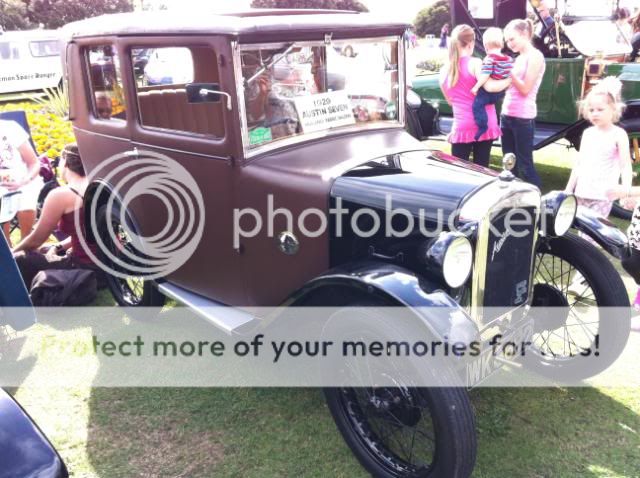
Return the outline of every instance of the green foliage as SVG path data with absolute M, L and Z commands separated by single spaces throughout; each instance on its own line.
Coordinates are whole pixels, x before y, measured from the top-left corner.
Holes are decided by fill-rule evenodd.
M 42 24 L 47 28 L 55 29 L 62 26 L 67 23 L 78 20 L 108 13 L 113 13 L 133 11 L 131 0 L 91 0 L 90 2 L 85 0 L 28 0 L 28 14 L 30 19 L 33 23 Z
M 303 9 L 322 9 L 343 10 L 347 10 L 364 12 L 368 11 L 367 7 L 357 0 L 253 0 L 251 4 L 251 8 L 280 8 Z
M 4 31 L 28 29 L 32 26 L 27 16 L 27 6 L 25 2 L 21 0 L 0 0 L 0 25 Z
M 417 36 L 423 37 L 428 34 L 432 34 L 436 36 L 440 36 L 440 31 L 443 25 L 447 23 L 451 24 L 451 17 L 448 0 L 439 0 L 428 7 L 418 12 L 418 13 L 414 21 Z
M 132 0 L 0 0 L 0 21 L 4 30 L 17 30 L 37 27 L 41 25 L 48 29 L 56 29 L 70 22 L 108 13 L 113 13 L 133 11 Z
M 61 118 L 67 118 L 69 111 L 69 100 L 68 96 L 62 87 L 47 88 L 43 89 L 47 97 L 43 98 L 40 96 L 33 96 L 31 100 L 40 105 L 47 111 Z

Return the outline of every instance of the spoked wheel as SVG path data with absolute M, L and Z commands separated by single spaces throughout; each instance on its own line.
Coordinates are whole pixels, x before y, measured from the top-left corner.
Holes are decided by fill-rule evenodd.
M 475 429 L 472 409 L 465 390 L 458 388 L 408 388 L 400 386 L 396 388 L 353 388 L 325 389 L 326 400 L 335 421 L 345 440 L 361 463 L 374 477 L 466 477 L 471 474 L 475 461 Z
M 357 362 L 355 367 L 348 364 L 337 367 L 349 379 L 341 383 L 348 386 L 325 388 L 325 398 L 336 425 L 350 448 L 365 469 L 375 477 L 430 477 L 465 478 L 471 475 L 476 458 L 476 440 L 474 415 L 466 389 L 450 385 L 458 382 L 449 368 L 422 361 L 386 362 L 381 368 L 377 364 Z M 398 330 L 415 334 L 416 328 L 406 329 L 391 317 L 369 311 L 358 320 L 358 312 L 351 308 L 345 308 L 345 315 L 335 314 L 334 336 L 368 341 L 376 337 L 407 337 Z M 439 383 L 443 386 L 416 387 L 413 382 L 416 371 L 422 375 L 427 374 L 432 377 L 430 383 Z M 349 334 L 350 330 L 357 330 L 356 336 Z
M 101 261 L 111 269 L 127 277 L 120 277 L 107 273 L 107 283 L 116 302 L 122 306 L 153 306 L 160 307 L 164 304 L 165 298 L 156 288 L 152 282 L 147 280 L 142 276 L 133 274 L 128 271 L 126 266 L 120 265 L 103 252 L 100 255 Z M 97 210 L 97 222 L 98 232 L 110 254 L 126 263 L 132 261 L 125 254 L 126 250 L 139 256 L 126 230 L 120 222 L 119 214 L 115 211 L 110 211 L 105 205 Z M 109 232 L 109 222 L 113 233 Z
M 623 350 L 630 332 L 629 302 L 625 287 L 620 276 L 606 256 L 596 247 L 584 239 L 571 233 L 562 237 L 545 240 L 539 246 L 535 261 L 532 312 L 534 320 L 534 333 L 529 354 L 525 356 L 527 364 L 542 374 L 555 378 L 583 379 L 594 375 L 610 366 Z

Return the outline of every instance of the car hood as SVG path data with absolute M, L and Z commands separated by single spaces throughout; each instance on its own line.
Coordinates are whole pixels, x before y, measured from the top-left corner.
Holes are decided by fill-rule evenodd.
M 367 163 L 351 170 L 335 180 L 331 192 L 332 198 L 376 209 L 406 209 L 417 218 L 421 213 L 426 220 L 435 220 L 439 217 L 446 217 L 460 208 L 465 199 L 484 186 L 497 180 L 497 173 L 493 171 L 461 160 L 441 152 L 413 151 L 398 154 L 393 158 L 394 166 L 379 165 Z

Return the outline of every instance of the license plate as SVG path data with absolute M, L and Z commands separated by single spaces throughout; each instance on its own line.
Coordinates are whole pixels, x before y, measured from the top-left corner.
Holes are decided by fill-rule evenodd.
M 467 388 L 470 389 L 476 386 L 504 366 L 505 360 L 513 361 L 522 355 L 523 348 L 527 342 L 530 342 L 533 332 L 533 321 L 529 320 L 502 336 L 495 336 L 493 344 L 489 341 L 485 350 L 476 358 L 466 364 L 466 380 Z

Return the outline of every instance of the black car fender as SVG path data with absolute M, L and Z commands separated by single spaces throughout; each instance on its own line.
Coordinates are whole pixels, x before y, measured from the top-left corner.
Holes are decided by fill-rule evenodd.
M 467 312 L 438 284 L 402 267 L 384 262 L 368 260 L 344 265 L 313 279 L 291 296 L 286 305 L 291 307 L 312 306 L 359 306 L 373 304 L 384 307 L 407 307 L 422 321 L 435 340 L 469 343 L 479 340 L 479 329 Z
M 621 259 L 629 255 L 629 251 L 628 240 L 625 234 L 621 231 L 612 223 L 606 219 L 599 216 L 587 208 L 579 208 L 572 226 L 590 237 L 600 245 L 605 250 L 615 257 Z
M 0 389 L 0 429 L 4 433 L 0 433 L 0 477 L 4 478 L 15 477 L 34 478 L 68 478 L 68 472 L 62 459 L 43 433 L 24 410 L 7 393 Z

